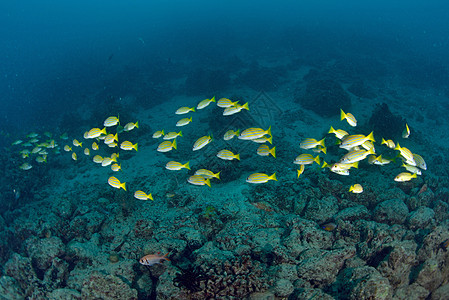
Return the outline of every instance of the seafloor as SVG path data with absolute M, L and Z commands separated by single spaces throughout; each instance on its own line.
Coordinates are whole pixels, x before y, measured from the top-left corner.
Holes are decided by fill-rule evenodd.
M 3 175 L 0 226 L 0 299 L 447 299 L 449 291 L 449 220 L 448 137 L 449 91 L 431 79 L 439 77 L 433 73 L 422 74 L 419 61 L 408 61 L 409 72 L 398 73 L 404 62 L 386 64 L 380 61 L 335 59 L 308 63 L 285 55 L 283 60 L 266 58 L 250 64 L 236 57 L 223 64 L 187 74 L 175 71 L 194 65 L 196 62 L 171 62 L 171 66 L 160 66 L 158 70 L 172 69 L 160 75 L 143 68 L 125 87 L 91 94 L 88 102 L 64 117 L 53 132 L 46 128 L 32 128 L 13 139 L 23 138 L 30 132 L 50 131 L 61 148 L 60 153 L 49 152 L 46 164 L 31 161 L 33 169 L 21 170 L 20 145 L 7 147 L 0 157 L 7 174 Z M 409 182 L 394 182 L 395 175 L 404 171 L 400 160 L 384 166 L 371 165 L 364 161 L 348 176 L 337 175 L 315 164 L 306 166 L 304 173 L 297 179 L 294 158 L 301 153 L 314 153 L 298 148 L 304 138 L 326 139 L 327 154 L 320 153 L 321 160 L 334 163 L 343 153 L 333 137 L 327 133 L 330 126 L 365 135 L 374 129 L 376 153 L 393 158 L 399 153 L 380 144 L 381 138 L 390 138 L 424 157 L 428 168 Z M 104 119 L 119 114 L 121 124 L 138 121 L 140 127 L 119 134 L 119 141 L 128 140 L 138 144 L 138 151 L 119 151 L 122 171 L 115 173 L 92 162 L 93 151 L 86 157 L 81 148 L 73 147 L 79 158 L 75 161 L 62 148 L 75 138 L 89 147 L 92 141 L 83 139 L 83 133 L 93 127 L 101 127 Z M 202 100 L 214 96 L 249 102 L 249 109 L 225 118 L 214 103 L 202 110 L 190 113 L 192 124 L 178 128 L 174 124 L 183 117 L 174 113 L 181 106 L 195 106 Z M 277 158 L 256 155 L 257 144 L 236 139 L 224 141 L 222 137 L 227 130 L 270 126 Z M 161 140 L 152 138 L 154 131 L 184 131 L 178 139 L 178 149 L 165 153 L 155 151 Z M 220 180 L 212 179 L 211 187 L 190 185 L 186 179 L 201 167 L 220 173 Z M 146 254 L 168 253 L 169 261 L 151 266 L 141 265 L 138 260 Z M 245 181 L 254 172 L 276 173 L 278 180 L 256 185 Z M 241 155 L 240 161 L 222 161 L 214 155 L 225 148 Z M 192 152 L 192 146 L 196 139 L 211 134 L 214 140 L 202 150 Z M 164 166 L 170 160 L 190 163 L 191 170 L 169 171 Z M 338 118 L 342 106 L 359 120 L 356 128 Z M 112 188 L 107 182 L 111 175 L 126 183 L 127 191 Z M 132 196 L 137 189 L 153 194 L 154 201 L 141 201 Z M 349 185 L 360 183 L 365 190 L 360 194 L 349 193 Z M 98 154 L 106 155 L 117 151 L 101 145 Z M 406 121 L 412 131 L 407 139 L 401 137 Z M 68 131 L 68 141 L 58 138 Z

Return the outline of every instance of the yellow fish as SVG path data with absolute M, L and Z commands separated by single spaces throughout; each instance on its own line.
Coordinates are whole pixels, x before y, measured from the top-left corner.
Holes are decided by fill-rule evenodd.
M 117 132 L 114 136 L 114 134 L 109 134 L 105 137 L 104 142 L 106 144 L 111 144 L 115 142 L 113 141 L 118 141 L 118 136 Z
M 316 147 L 319 146 L 325 147 L 325 143 L 324 145 L 325 139 L 323 138 L 322 140 L 318 141 L 315 139 L 311 138 L 307 138 L 300 143 L 300 148 L 305 149 L 311 149 Z
M 103 160 L 103 156 L 102 158 L 100 155 L 96 155 L 93 157 L 93 161 L 96 163 L 101 164 Z
M 174 148 L 175 149 L 177 149 L 176 139 L 174 139 L 173 142 L 169 141 L 165 141 L 160 144 L 157 149 L 158 152 L 166 152 L 170 151 Z
M 217 157 L 224 160 L 231 160 L 235 159 L 240 160 L 240 155 L 238 154 L 234 154 L 230 151 L 225 149 L 223 150 L 222 150 L 217 153 Z
M 72 159 L 76 161 L 77 160 L 77 156 L 75 152 L 73 152 L 72 155 Z
M 192 121 L 192 117 L 188 118 L 184 118 L 180 120 L 176 123 L 176 126 L 179 127 L 187 125 Z
M 185 114 L 191 112 L 195 112 L 195 107 L 190 107 L 192 108 L 186 107 L 182 107 L 178 109 L 175 113 L 176 114 Z
M 422 156 L 421 156 L 417 154 L 413 153 L 412 155 L 418 167 L 424 170 L 428 169 L 427 168 L 426 163 Z
M 111 166 L 111 170 L 115 172 L 117 172 L 121 170 L 121 166 L 117 164 L 112 164 Z
M 146 200 L 151 199 L 149 200 L 154 200 L 151 193 L 150 194 L 146 194 L 146 193 L 140 190 L 139 190 L 135 192 L 134 195 L 135 198 L 141 200 Z
M 298 156 L 297 156 L 293 163 L 302 165 L 311 164 L 314 162 L 316 162 L 319 166 L 320 164 L 320 159 L 318 155 L 314 158 L 311 154 L 302 154 Z
M 165 140 L 169 140 L 177 138 L 178 136 L 182 136 L 180 137 L 184 136 L 182 135 L 182 131 L 177 132 L 179 133 L 174 132 L 170 132 L 164 135 L 163 139 Z
M 402 166 L 403 167 L 408 171 L 415 174 L 420 175 L 422 175 L 422 173 L 420 169 L 418 168 L 419 167 L 413 166 L 406 164 L 403 163 Z
M 212 171 L 205 169 L 198 169 L 194 174 L 194 175 L 198 175 L 203 177 L 206 178 L 215 178 L 220 179 L 219 175 L 220 173 L 221 172 L 215 173 L 212 172 Z
M 266 144 L 262 144 L 257 150 L 257 154 L 261 156 L 269 156 L 270 154 L 275 158 L 276 158 L 276 154 L 275 153 L 276 147 L 274 146 L 271 150 Z
M 32 168 L 32 167 L 33 166 L 28 163 L 23 163 L 19 168 L 23 170 L 28 170 Z
M 68 152 L 72 151 L 72 148 L 70 146 L 66 145 L 64 147 L 64 151 Z
M 107 127 L 111 127 L 116 125 L 119 124 L 119 117 L 117 116 L 118 117 L 112 116 L 108 117 L 104 122 L 104 126 Z
M 414 159 L 414 157 L 412 153 L 408 148 L 402 147 L 401 147 L 398 142 L 396 146 L 394 149 L 400 151 L 400 155 L 405 159 L 407 164 L 412 166 L 416 166 L 417 165 Z
M 210 103 L 215 102 L 216 102 L 215 99 L 215 95 L 213 98 L 209 99 L 202 100 L 197 106 L 198 111 L 199 110 L 204 108 L 208 106 Z
M 240 134 L 238 138 L 244 140 L 252 140 L 260 138 L 266 135 L 272 136 L 271 131 L 271 126 L 266 130 L 264 130 L 260 128 L 249 128 L 245 130 Z
M 190 170 L 189 162 L 182 164 L 178 162 L 174 161 L 171 161 L 167 163 L 165 167 L 169 170 L 180 170 L 184 168 Z
M 241 105 L 237 104 L 234 106 L 227 107 L 223 112 L 223 116 L 227 116 L 235 114 L 239 112 L 243 109 L 249 110 L 248 103 L 243 104 L 245 105 Z
M 98 144 L 95 142 L 93 142 L 92 145 L 92 150 L 98 150 L 99 148 Z
M 206 185 L 210 187 L 211 187 L 210 183 L 210 179 L 209 178 L 205 178 L 199 175 L 192 175 L 194 176 L 190 176 L 187 181 L 192 184 L 195 185 L 200 185 L 198 186 Z
M 116 177 L 112 176 L 108 179 L 109 186 L 110 185 L 115 188 L 119 189 L 121 188 L 125 190 L 126 192 L 126 182 L 122 183 L 116 178 Z
M 39 163 L 47 162 L 47 157 L 45 154 L 44 156 L 40 156 L 36 157 L 36 161 Z
M 396 147 L 395 143 L 391 139 L 387 140 L 386 141 L 383 137 L 382 140 L 381 145 L 385 144 L 388 148 L 393 149 Z
M 217 105 L 218 107 L 223 108 L 227 108 L 232 106 L 236 106 L 239 101 L 232 102 L 230 99 L 226 98 L 222 98 L 218 100 Z
M 355 184 L 351 186 L 350 185 L 349 192 L 356 193 L 362 193 L 363 191 L 363 187 L 359 184 Z
M 105 126 L 103 129 L 95 128 L 91 128 L 93 129 L 89 130 L 86 136 L 87 139 L 90 139 L 100 137 L 103 133 L 103 135 L 107 135 L 106 128 Z
M 121 143 L 120 148 L 123 150 L 130 150 L 135 149 L 133 150 L 138 151 L 138 143 L 134 144 L 132 144 L 132 143 L 128 141 L 125 141 Z
M 116 161 L 115 157 L 114 159 L 110 157 L 104 157 L 101 163 L 102 166 L 105 167 L 103 166 L 108 166 L 112 164 L 112 162 L 116 162 Z
M 228 130 L 224 135 L 224 140 L 230 140 L 234 138 L 234 137 L 239 135 L 239 129 L 236 131 L 232 130 Z
M 212 141 L 212 136 L 210 135 L 208 136 L 204 136 L 200 138 L 194 143 L 193 147 L 193 151 L 199 150 L 206 146 L 208 144 Z
M 272 136 L 266 137 L 267 136 L 262 136 L 262 137 L 251 140 L 252 142 L 259 143 L 263 143 L 270 142 L 268 143 L 272 144 Z
M 277 181 L 276 177 L 276 173 L 275 173 L 270 176 L 266 175 L 268 174 L 260 173 L 255 173 L 251 175 L 246 179 L 246 182 L 256 184 L 265 183 L 271 180 Z
M 84 154 L 88 156 L 90 155 L 90 151 L 89 148 L 85 148 L 84 150 Z
M 328 133 L 333 134 L 339 139 L 341 140 L 341 139 L 347 135 L 348 135 L 348 132 L 345 131 L 340 129 L 336 130 L 331 126 L 331 127 Z
M 413 174 L 406 172 L 405 172 L 398 174 L 394 179 L 394 181 L 400 182 L 404 182 L 409 181 L 413 178 L 416 178 L 417 176 L 417 174 Z
M 124 127 L 124 131 L 130 131 L 134 129 L 135 128 L 139 128 L 139 126 L 138 121 L 134 123 L 132 122 L 127 123 Z
M 407 123 L 406 124 L 405 123 L 406 127 L 403 132 L 402 135 L 403 138 L 408 138 L 410 134 L 410 130 Z
M 159 138 L 163 136 L 164 136 L 164 130 L 159 130 L 161 131 L 156 131 L 153 135 L 152 137 L 155 138 Z
M 360 161 L 364 159 L 369 155 L 371 154 L 375 154 L 373 149 L 371 147 L 371 149 L 367 151 L 362 149 L 360 150 L 352 150 L 342 157 L 339 162 L 341 163 L 348 164 L 352 164 L 352 163 Z
M 346 120 L 350 126 L 355 127 L 357 126 L 357 121 L 355 117 L 350 113 L 345 113 L 341 108 L 341 121 L 345 119 L 347 119 Z

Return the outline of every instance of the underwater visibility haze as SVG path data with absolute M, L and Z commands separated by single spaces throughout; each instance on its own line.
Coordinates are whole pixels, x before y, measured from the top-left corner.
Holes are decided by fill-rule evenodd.
M 0 3 L 0 165 L 0 299 L 436 299 L 449 299 L 449 150 L 449 2 L 443 1 L 178 1 L 17 1 Z

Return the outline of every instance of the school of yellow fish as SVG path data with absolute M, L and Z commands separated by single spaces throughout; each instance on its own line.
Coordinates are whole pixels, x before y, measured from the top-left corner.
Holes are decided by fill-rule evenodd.
M 398 182 L 408 181 L 422 174 L 420 170 L 426 170 L 426 164 L 422 156 L 411 152 L 408 148 L 402 147 L 398 142 L 382 139 L 381 145 L 393 151 L 398 151 L 396 156 L 387 158 L 381 154 L 376 156 L 376 151 L 374 146 L 375 140 L 372 132 L 366 136 L 362 134 L 351 134 L 341 129 L 334 129 L 332 125 L 328 133 L 335 135 L 340 149 L 346 151 L 337 162 L 329 163 L 325 161 L 321 164 L 320 153 L 326 156 L 327 148 L 325 143 L 326 137 L 319 140 L 312 138 L 307 138 L 300 142 L 299 148 L 317 153 L 315 157 L 309 153 L 299 154 L 292 162 L 300 166 L 296 173 L 298 179 L 303 173 L 306 165 L 316 163 L 323 168 L 328 168 L 331 172 L 345 176 L 350 175 L 350 168 L 358 168 L 360 162 L 367 159 L 368 163 L 381 166 L 394 162 L 400 158 L 406 171 L 397 175 L 394 180 Z M 92 151 L 98 151 L 101 144 L 109 148 L 118 148 L 125 151 L 138 151 L 138 144 L 127 140 L 119 142 L 119 136 L 134 129 L 139 127 L 138 122 L 131 122 L 122 127 L 118 116 L 110 116 L 103 122 L 103 128 L 93 128 L 85 132 L 83 143 L 73 138 L 72 145 L 67 144 L 62 148 L 70 154 L 74 161 L 78 160 L 78 155 L 74 149 L 80 148 L 85 156 L 90 156 Z M 241 140 L 245 140 L 261 144 L 256 151 L 256 155 L 276 157 L 276 146 L 271 147 L 273 140 L 271 126 L 267 129 L 253 127 L 242 130 L 229 130 L 224 134 L 223 139 L 228 141 L 236 137 Z M 25 149 L 19 151 L 23 159 L 27 159 L 32 155 L 36 155 L 35 159 L 39 164 L 47 161 L 48 151 L 52 150 L 59 154 L 59 146 L 50 133 L 44 133 L 48 140 L 39 143 L 39 134 L 31 133 L 26 136 L 29 140 L 25 142 L 21 140 L 14 141 L 13 146 L 22 145 Z M 248 103 L 241 105 L 237 102 L 223 97 L 217 101 L 213 98 L 200 101 L 196 107 L 182 107 L 176 110 L 175 114 L 180 115 L 192 113 L 204 109 L 212 103 L 216 103 L 218 107 L 223 108 L 223 115 L 228 116 L 238 113 L 244 109 L 249 111 Z M 167 132 L 163 129 L 154 132 L 152 137 L 156 139 L 162 138 L 164 141 L 159 144 L 156 150 L 160 152 L 167 152 L 177 149 L 177 139 L 183 137 L 182 132 Z M 188 183 L 201 186 L 206 185 L 211 187 L 211 179 L 220 179 L 220 171 L 215 173 L 211 170 L 199 169 L 186 179 Z M 94 155 L 92 161 L 104 167 L 109 166 L 113 172 L 121 171 L 121 166 L 118 162 L 119 151 L 105 157 Z M 255 173 L 248 176 L 246 182 L 254 184 L 266 183 L 271 180 L 277 181 L 276 172 L 270 175 L 263 173 Z M 184 169 L 191 170 L 190 162 L 168 161 L 165 166 L 166 170 L 175 171 Z M 192 151 L 199 151 L 213 141 L 212 135 L 206 135 L 198 138 L 192 147 Z M 222 149 L 216 155 L 220 160 L 240 160 L 240 153 L 235 154 L 227 149 Z M 111 175 L 108 180 L 108 184 L 114 188 L 126 190 L 126 183 Z M 357 119 L 350 113 L 346 113 L 341 109 L 341 121 L 345 120 L 352 127 L 357 127 Z M 134 197 L 140 200 L 153 200 L 152 193 L 147 193 L 141 190 L 134 191 Z M 363 187 L 358 182 L 349 187 L 349 192 L 356 193 L 363 193 Z M 178 120 L 176 127 L 186 126 L 192 123 L 192 116 Z M 410 134 L 410 129 L 406 123 L 402 138 L 407 139 Z M 28 170 L 33 167 L 29 162 L 25 162 L 19 168 L 23 170 Z M 63 141 L 69 139 L 66 133 L 59 138 Z M 83 144 L 90 144 L 83 148 Z M 115 133 L 111 132 L 116 127 Z

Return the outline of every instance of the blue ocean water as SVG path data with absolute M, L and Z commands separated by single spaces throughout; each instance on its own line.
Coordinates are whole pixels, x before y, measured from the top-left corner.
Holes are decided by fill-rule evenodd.
M 447 166 L 449 94 L 449 3 L 442 1 L 320 1 L 192 1 L 62 1 L 1 2 L 0 7 L 0 148 L 1 177 L 0 214 L 0 295 L 8 299 L 171 299 L 262 299 L 271 297 L 295 299 L 330 299 L 395 298 L 444 299 L 448 287 L 449 185 Z M 351 147 L 342 150 L 343 139 L 328 129 L 332 126 L 365 140 L 355 146 L 361 159 L 356 166 L 336 166 Z M 157 150 L 163 138 L 154 138 L 155 131 L 179 132 L 176 149 L 164 153 Z M 107 118 L 113 116 L 120 120 L 105 131 L 118 135 L 106 144 L 92 129 L 102 129 Z M 254 143 L 242 133 L 255 127 L 263 140 Z M 228 116 L 222 116 L 225 107 L 217 104 L 223 97 L 234 103 Z M 193 144 L 204 135 L 211 138 L 204 148 L 192 151 Z M 215 178 L 189 177 L 201 169 L 211 170 Z M 135 191 L 152 194 L 153 202 L 135 197 Z M 353 114 L 358 126 L 351 125 L 351 117 L 341 120 L 341 110 Z M 181 171 L 166 170 L 169 160 L 180 164 Z M 147 267 L 138 260 L 149 254 L 149 262 L 164 261 Z M 184 115 L 174 113 L 181 107 L 196 108 Z M 373 132 L 375 150 L 370 151 L 368 133 Z M 184 117 L 193 117 L 183 127 L 174 125 Z M 364 187 L 360 194 L 349 191 L 356 183 Z M 309 137 L 324 143 L 304 147 Z M 196 107 L 204 99 L 214 99 L 206 108 Z M 222 138 L 231 129 L 236 136 L 229 140 Z M 100 154 L 103 168 L 91 161 Z M 216 156 L 220 150 L 229 150 L 224 159 Z

